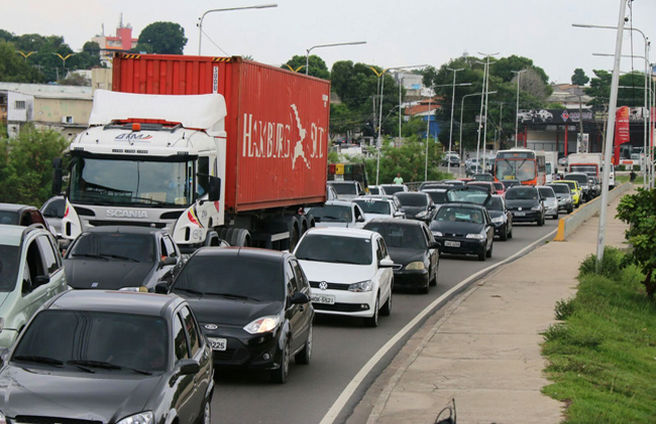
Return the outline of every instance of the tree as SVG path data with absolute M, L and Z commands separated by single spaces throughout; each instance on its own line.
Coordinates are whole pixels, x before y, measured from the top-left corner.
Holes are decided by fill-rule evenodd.
M 587 84 L 590 80 L 591 79 L 587 76 L 582 68 L 576 68 L 571 78 L 572 85 L 573 84 L 581 86 Z
M 61 85 L 80 86 L 91 86 L 91 81 L 79 73 L 72 72 L 67 77 L 60 80 L 57 83 Z
M 626 195 L 620 200 L 617 217 L 630 225 L 625 233 L 625 237 L 632 247 L 629 253 L 629 259 L 640 267 L 645 277 L 642 283 L 645 287 L 648 297 L 653 299 L 656 288 L 656 276 L 654 272 L 656 268 L 656 189 L 646 190 L 638 187 L 637 193 Z
M 137 51 L 145 51 L 149 53 L 166 54 L 182 54 L 184 47 L 188 41 L 184 33 L 184 28 L 176 23 L 159 21 L 150 24 L 143 29 L 140 34 L 138 40 Z
M 36 69 L 28 64 L 26 59 L 20 56 L 12 44 L 2 40 L 0 40 L 0 81 L 11 82 L 25 82 L 29 83 L 34 82 L 41 82 L 43 77 Z
M 0 40 L 8 41 L 12 41 L 14 39 L 14 35 L 6 30 L 0 29 Z
M 319 56 L 313 55 L 308 56 L 309 70 L 309 75 L 324 79 L 330 79 L 330 73 L 324 61 Z M 305 56 L 295 55 L 280 68 L 293 70 L 294 72 L 305 73 L 305 66 L 306 60 Z
M 633 106 L 644 106 L 644 73 L 638 72 L 634 72 L 619 76 L 619 85 L 627 88 L 618 88 L 618 105 Z M 611 80 L 612 76 L 610 72 L 603 70 L 593 70 L 595 75 L 590 81 L 590 86 L 584 88 L 584 92 L 593 98 L 588 104 L 598 109 L 602 109 L 609 102 Z

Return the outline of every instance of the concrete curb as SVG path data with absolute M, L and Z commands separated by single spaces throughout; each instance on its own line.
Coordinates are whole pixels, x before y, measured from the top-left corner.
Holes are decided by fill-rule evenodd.
M 576 211 L 559 220 L 557 233 L 553 240 L 556 241 L 566 241 L 569 236 L 585 222 L 594 215 L 598 214 L 600 210 L 601 198 L 598 197 L 587 203 L 582 207 Z M 633 184 L 629 182 L 626 182 L 609 191 L 608 198 L 608 205 L 618 197 L 632 189 Z

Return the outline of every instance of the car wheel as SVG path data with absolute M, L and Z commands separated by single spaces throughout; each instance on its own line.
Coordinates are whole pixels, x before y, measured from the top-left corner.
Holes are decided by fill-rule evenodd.
M 478 256 L 478 260 L 481 261 L 485 261 L 486 255 L 486 251 L 484 247 L 479 253 Z
M 380 310 L 380 314 L 384 316 L 388 316 L 391 314 L 392 308 L 392 293 L 391 290 L 389 296 L 387 300 Z
M 365 322 L 367 326 L 372 327 L 377 327 L 378 325 L 379 313 L 379 300 L 377 297 L 374 307 L 373 317 L 365 318 Z
M 281 362 L 279 368 L 271 371 L 271 380 L 275 383 L 282 384 L 286 383 L 288 375 L 289 369 L 290 355 L 290 351 L 289 342 L 287 341 L 281 353 Z
M 559 219 L 559 215 L 557 212 L 554 216 L 553 214 L 553 219 L 557 220 Z
M 574 208 L 573 206 L 569 206 L 567 209 L 567 213 L 572 213 Z
M 492 256 L 493 247 L 493 243 L 489 246 L 491 247 L 487 250 L 486 255 L 487 258 L 491 258 Z
M 437 265 L 436 264 L 435 270 L 433 276 L 430 281 L 430 286 L 437 286 L 438 272 L 439 269 Z
M 543 226 L 544 224 L 544 216 L 541 216 L 537 221 L 537 226 Z
M 508 237 L 508 227 L 506 223 L 503 228 L 501 232 L 500 239 L 502 241 L 506 241 Z
M 308 335 L 304 346 L 302 350 L 295 355 L 295 364 L 301 364 L 305 365 L 310 363 L 311 356 L 312 352 L 313 334 L 313 328 L 311 323 L 308 331 Z
M 207 399 L 205 404 L 202 423 L 205 424 L 211 424 L 212 420 L 211 419 L 211 398 Z

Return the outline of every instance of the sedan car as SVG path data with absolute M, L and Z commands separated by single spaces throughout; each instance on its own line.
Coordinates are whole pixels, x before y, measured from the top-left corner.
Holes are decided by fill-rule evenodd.
M 365 193 L 359 181 L 348 181 L 328 181 L 327 184 L 331 186 L 335 191 L 339 200 L 350 200 L 354 198 L 365 194 Z
M 312 322 L 315 313 L 309 302 L 310 289 L 308 281 L 297 260 L 289 253 L 253 248 L 228 248 L 206 247 L 200 249 L 193 254 L 171 287 L 171 292 L 187 299 L 201 324 L 201 329 L 208 339 L 213 351 L 213 361 L 216 366 L 257 369 L 269 372 L 272 381 L 283 384 L 287 381 L 291 358 L 295 358 L 297 363 L 308 364 L 312 353 Z
M 335 228 L 315 228 L 307 231 L 296 246 L 294 253 L 310 281 L 312 304 L 317 313 L 358 317 L 364 318 L 367 325 L 373 327 L 378 326 L 379 314 L 389 315 L 392 307 L 393 263 L 390 257 L 384 240 L 381 235 L 373 231 Z
M 322 206 L 309 208 L 306 212 L 314 217 L 316 227 L 334 227 L 361 228 L 364 224 L 366 220 L 365 215 L 360 206 L 350 201 L 335 200 L 327 202 Z
M 421 220 L 425 222 L 430 222 L 435 210 L 435 206 L 430 196 L 424 192 L 399 192 L 394 195 L 399 201 L 401 205 L 401 210 L 405 213 L 407 218 Z
M 405 213 L 397 207 L 397 203 L 390 198 L 373 196 L 365 196 L 354 199 L 353 202 L 357 204 L 363 210 L 365 218 L 367 221 L 374 218 L 381 217 L 403 218 L 407 217 Z
M 558 206 L 559 210 L 564 210 L 568 213 L 571 213 L 574 209 L 572 196 L 568 185 L 563 183 L 556 182 L 549 185 L 554 191 L 558 200 Z
M 534 186 L 521 185 L 523 186 L 514 186 L 507 190 L 505 198 L 508 210 L 512 213 L 514 222 L 535 222 L 539 227 L 545 224 L 545 208 L 537 188 Z
M 0 370 L 0 387 L 4 388 L 0 401 L 0 422 L 151 424 L 169 422 L 190 423 L 211 421 L 211 400 L 214 386 L 210 349 L 188 304 L 180 297 L 154 294 L 110 291 L 81 291 L 71 290 L 50 301 L 27 325 Z
M 537 186 L 542 202 L 544 203 L 545 213 L 547 215 L 554 219 L 558 219 L 559 213 L 558 214 L 559 208 L 558 200 L 554 191 L 552 187 L 548 186 Z
M 587 174 L 580 172 L 581 173 L 573 172 L 564 175 L 564 180 L 572 181 L 576 181 L 581 191 L 581 203 L 585 203 L 593 198 L 593 188 L 590 184 Z
M 377 218 L 367 223 L 364 228 L 378 233 L 384 238 L 390 256 L 394 263 L 402 266 L 394 270 L 394 286 L 414 288 L 423 293 L 428 293 L 429 287 L 437 285 L 439 261 L 439 247 L 425 223 L 414 220 L 400 220 Z
M 142 287 L 151 290 L 161 281 L 171 282 L 184 263 L 181 253 L 166 230 L 146 227 L 126 226 L 106 226 L 92 228 L 80 234 L 67 250 L 64 260 L 67 281 L 71 287 L 78 289 L 114 289 Z
M 382 184 L 380 187 L 384 190 L 385 194 L 390 195 L 392 195 L 399 192 L 407 192 L 409 191 L 408 187 L 404 184 Z
M 503 197 L 498 195 L 494 195 L 486 202 L 485 206 L 488 211 L 492 222 L 495 228 L 495 235 L 499 237 L 503 241 L 512 238 L 512 226 L 513 218 L 511 213 L 507 208 Z
M 484 261 L 486 257 L 491 257 L 492 253 L 495 228 L 485 207 L 476 204 L 460 203 L 447 203 L 440 208 L 430 225 L 430 229 L 439 245 L 440 253 L 461 254 L 476 254 L 479 260 Z

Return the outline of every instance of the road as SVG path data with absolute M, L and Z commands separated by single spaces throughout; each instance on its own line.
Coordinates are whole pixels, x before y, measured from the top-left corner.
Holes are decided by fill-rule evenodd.
M 495 240 L 492 258 L 482 262 L 473 257 L 441 257 L 437 287 L 432 288 L 428 295 L 404 293 L 395 293 L 391 317 L 382 317 L 379 328 L 365 328 L 359 321 L 329 317 L 320 317 L 315 321 L 313 357 L 310 365 L 291 365 L 288 384 L 282 385 L 271 384 L 263 375 L 240 372 L 225 373 L 220 370 L 212 403 L 213 423 L 274 423 L 297 424 L 318 423 L 353 377 L 374 354 L 418 313 L 436 298 L 473 273 L 508 257 L 556 228 L 558 221 L 548 220 L 542 228 L 531 224 L 516 224 L 513 231 L 513 239 L 503 242 Z M 359 399 L 351 398 L 343 413 L 347 415 Z M 383 363 L 368 376 L 370 380 L 383 370 Z

